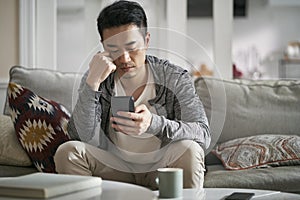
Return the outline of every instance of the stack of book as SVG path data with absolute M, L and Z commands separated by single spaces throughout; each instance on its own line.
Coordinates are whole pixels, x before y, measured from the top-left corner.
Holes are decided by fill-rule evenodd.
M 83 195 L 88 195 L 87 198 L 94 196 L 100 196 L 102 191 L 101 187 L 102 179 L 98 177 L 83 176 L 75 175 L 49 174 L 51 173 L 35 173 L 31 174 L 17 177 L 4 178 L 0 178 L 0 197 L 16 197 L 29 198 L 40 199 L 51 198 L 56 197 L 58 199 L 65 199 L 69 196 L 72 200 L 75 194 L 78 198 L 78 194 Z

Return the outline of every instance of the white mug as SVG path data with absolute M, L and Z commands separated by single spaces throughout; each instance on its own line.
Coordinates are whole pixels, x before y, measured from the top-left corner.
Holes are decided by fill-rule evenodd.
M 162 198 L 175 198 L 182 197 L 183 189 L 183 169 L 179 168 L 159 168 L 158 170 L 157 168 L 158 174 L 158 178 L 157 180 L 159 188 L 159 197 Z

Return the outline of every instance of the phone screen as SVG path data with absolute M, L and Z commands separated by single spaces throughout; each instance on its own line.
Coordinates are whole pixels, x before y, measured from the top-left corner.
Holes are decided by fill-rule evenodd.
M 133 112 L 134 112 L 134 98 L 131 96 L 114 96 L 112 97 L 111 98 L 111 104 L 112 112 L 112 116 L 116 117 L 120 117 L 117 114 L 118 111 Z
M 253 193 L 239 192 L 235 192 L 225 198 L 225 200 L 250 200 L 255 194 Z

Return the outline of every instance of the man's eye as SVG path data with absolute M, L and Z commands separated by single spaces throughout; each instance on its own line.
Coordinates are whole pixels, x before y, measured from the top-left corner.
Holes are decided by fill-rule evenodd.
M 116 53 L 120 50 L 113 50 L 109 51 L 112 53 Z
M 136 47 L 127 47 L 126 50 L 129 51 L 134 51 L 138 48 Z

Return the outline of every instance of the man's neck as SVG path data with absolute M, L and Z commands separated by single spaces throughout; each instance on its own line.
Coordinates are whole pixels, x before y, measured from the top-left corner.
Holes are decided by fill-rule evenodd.
M 125 91 L 126 95 L 132 96 L 135 98 L 133 99 L 138 99 L 138 98 L 142 93 L 147 83 L 148 77 L 148 70 L 146 65 L 144 65 L 136 76 L 128 78 L 119 78 L 122 85 Z

